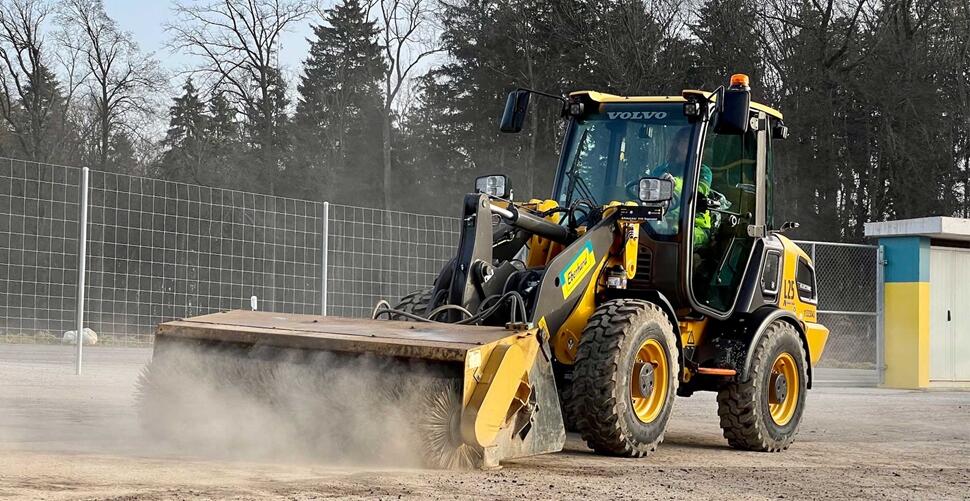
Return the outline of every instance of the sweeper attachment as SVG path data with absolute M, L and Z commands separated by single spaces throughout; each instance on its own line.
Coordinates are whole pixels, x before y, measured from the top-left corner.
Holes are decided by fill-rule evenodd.
M 501 460 L 561 450 L 566 429 L 574 430 L 598 453 L 630 457 L 645 457 L 661 444 L 675 398 L 699 391 L 716 391 L 722 430 L 732 448 L 775 452 L 788 448 L 797 433 L 811 379 L 829 331 L 816 320 L 817 296 L 813 260 L 781 233 L 795 224 L 774 225 L 770 203 L 773 142 L 788 135 L 779 111 L 751 102 L 746 76 L 735 75 L 728 88 L 663 97 L 622 97 L 582 91 L 561 99 L 567 131 L 551 199 L 514 203 L 506 176 L 483 176 L 463 202 L 457 251 L 431 284 L 404 297 L 395 307 L 381 300 L 370 320 L 234 311 L 160 324 L 156 337 L 154 359 L 141 380 L 143 418 L 151 430 L 174 435 L 209 419 L 197 411 L 224 394 L 240 394 L 286 415 L 296 443 L 383 453 L 392 441 L 421 452 L 422 463 L 435 467 L 497 466 Z M 521 131 L 531 94 L 548 95 L 522 89 L 511 92 L 500 126 L 505 133 Z M 345 427 L 368 419 L 390 425 L 350 438 Z M 240 409 L 226 425 L 241 426 L 259 412 Z M 208 393 L 192 393 L 192 381 L 211 381 Z M 197 439 L 227 427 L 215 421 Z M 276 425 L 253 429 L 252 433 L 277 433 Z M 320 403 L 305 413 L 306 401 Z
M 565 438 L 549 353 L 542 353 L 538 329 L 521 326 L 494 327 L 278 314 L 247 311 L 231 311 L 160 324 L 156 334 L 153 359 L 140 380 L 141 415 L 150 432 L 191 443 L 207 440 L 216 424 L 199 428 L 199 420 L 213 419 L 213 396 L 230 406 L 261 399 L 281 415 L 299 416 L 310 401 L 316 403 L 320 416 L 309 415 L 304 423 L 286 423 L 300 442 L 317 440 L 331 447 L 371 447 L 376 455 L 385 454 L 389 436 L 356 437 L 347 429 L 360 421 L 389 420 L 388 426 L 371 425 L 372 430 L 395 434 L 395 439 L 419 449 L 422 465 L 447 468 L 498 465 L 499 460 L 561 450 Z M 323 419 L 338 426 L 332 430 L 338 437 L 320 437 Z M 243 421 L 253 418 L 240 409 L 232 409 L 234 418 Z M 247 398 L 227 398 L 225 392 L 237 392 Z M 234 420 L 219 425 L 240 426 Z

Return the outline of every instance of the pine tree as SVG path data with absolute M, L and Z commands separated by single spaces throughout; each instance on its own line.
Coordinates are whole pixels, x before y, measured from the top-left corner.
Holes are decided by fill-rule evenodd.
M 415 163 L 408 167 L 417 178 L 439 170 L 441 177 L 461 181 L 432 184 L 435 196 L 447 185 L 451 201 L 470 190 L 472 179 L 477 175 L 503 173 L 510 177 L 517 197 L 548 196 L 558 153 L 556 139 L 561 132 L 558 103 L 543 99 L 534 99 L 526 129 L 519 135 L 501 134 L 496 126 L 508 91 L 517 87 L 556 91 L 573 88 L 580 57 L 574 53 L 583 41 L 569 41 L 570 36 L 555 33 L 560 11 L 573 1 L 493 0 L 468 0 L 447 5 L 442 15 L 442 43 L 449 57 L 447 62 L 421 79 L 419 106 L 404 123 L 411 147 L 408 156 Z M 421 197 L 414 197 L 409 210 L 441 210 L 434 204 L 422 204 Z M 456 205 L 448 205 L 445 213 L 453 213 Z
M 205 136 L 209 151 L 209 158 L 206 163 L 216 185 L 229 187 L 244 188 L 245 184 L 233 174 L 239 167 L 246 154 L 247 148 L 242 139 L 242 133 L 237 110 L 226 97 L 224 91 L 216 91 L 207 104 L 207 116 L 205 132 Z
M 132 137 L 125 131 L 119 131 L 112 134 L 109 143 L 106 161 L 106 165 L 109 170 L 115 172 L 129 173 L 137 175 L 145 175 L 142 168 L 143 164 L 138 160 L 138 151 Z
M 162 144 L 165 149 L 161 164 L 161 174 L 165 179 L 188 182 L 207 184 L 204 174 L 206 167 L 204 163 L 207 159 L 206 136 L 208 120 L 205 114 L 205 107 L 191 79 L 188 79 L 182 88 L 184 94 L 175 98 L 170 110 L 170 124 Z
M 384 60 L 377 43 L 378 27 L 369 19 L 367 5 L 358 0 L 345 0 L 326 11 L 324 25 L 314 26 L 314 37 L 310 42 L 310 53 L 304 64 L 304 71 L 297 88 L 299 97 L 293 122 L 295 144 L 290 176 L 298 178 L 299 185 L 316 192 L 306 194 L 317 199 L 321 197 L 337 201 L 355 202 L 378 196 L 380 187 L 374 180 L 379 179 L 381 166 L 379 125 L 382 96 L 379 85 L 384 70 Z
M 736 73 L 744 73 L 748 75 L 756 98 L 760 98 L 765 89 L 763 82 L 763 60 L 755 24 L 757 19 L 752 0 L 708 0 L 700 9 L 698 23 L 690 28 L 699 41 L 696 45 L 697 62 L 692 83 L 696 88 L 713 89 L 725 84 L 730 75 Z
M 294 195 L 285 182 L 280 184 L 280 177 L 284 169 L 284 161 L 289 145 L 289 118 L 286 113 L 289 101 L 286 95 L 285 81 L 278 70 L 272 69 L 268 74 L 268 80 L 265 85 L 266 90 L 265 94 L 255 93 L 259 96 L 250 106 L 244 107 L 245 120 L 243 130 L 250 145 L 250 154 L 238 164 L 238 171 L 232 174 L 249 183 L 244 189 L 288 196 Z
M 23 88 L 23 94 L 9 113 L 9 124 L 14 141 L 9 147 L 13 156 L 40 161 L 72 161 L 70 143 L 67 139 L 71 138 L 73 128 L 67 121 L 68 117 L 66 101 L 56 77 L 45 65 L 39 64 L 28 76 Z
M 224 152 L 226 148 L 234 148 L 240 140 L 240 134 L 237 111 L 231 104 L 222 91 L 216 91 L 208 103 L 207 112 L 210 118 L 207 122 L 206 135 L 215 146 L 216 152 Z

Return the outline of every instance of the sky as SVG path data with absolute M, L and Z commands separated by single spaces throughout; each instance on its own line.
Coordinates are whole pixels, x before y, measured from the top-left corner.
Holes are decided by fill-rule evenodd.
M 178 73 L 190 68 L 193 62 L 191 57 L 170 52 L 165 46 L 169 38 L 164 29 L 165 24 L 176 19 L 172 10 L 173 2 L 162 0 L 104 0 L 105 8 L 109 16 L 114 19 L 122 30 L 130 32 L 138 43 L 141 50 L 147 53 L 155 53 L 155 57 L 173 77 L 172 88 L 178 89 L 185 77 L 179 77 Z M 311 23 L 316 24 L 320 22 L 319 17 L 314 13 L 306 20 L 293 25 L 289 32 L 284 34 L 281 40 L 280 62 L 285 75 L 290 82 L 294 82 L 301 69 L 302 61 L 306 58 L 309 48 L 307 40 L 312 34 Z

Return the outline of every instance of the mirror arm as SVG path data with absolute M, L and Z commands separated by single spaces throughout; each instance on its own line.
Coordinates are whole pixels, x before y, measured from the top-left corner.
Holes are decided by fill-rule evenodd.
M 519 87 L 514 91 L 522 91 L 537 95 L 554 99 L 558 100 L 564 104 L 562 105 L 566 105 L 569 101 L 563 96 L 544 92 L 528 88 Z
M 721 85 L 711 94 L 715 98 L 715 102 L 716 110 L 719 112 L 723 110 L 724 102 L 725 86 Z

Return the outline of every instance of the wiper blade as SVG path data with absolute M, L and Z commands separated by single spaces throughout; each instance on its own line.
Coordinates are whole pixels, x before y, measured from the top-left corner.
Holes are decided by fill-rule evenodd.
M 566 206 L 570 206 L 572 201 L 572 196 L 578 185 L 579 189 L 579 194 L 581 198 L 587 198 L 596 206 L 596 200 L 584 179 L 582 179 L 577 171 L 580 161 L 581 155 L 583 154 L 586 144 L 586 140 L 588 136 L 589 129 L 585 129 L 580 139 L 576 154 L 570 167 L 566 174 L 569 179 L 569 184 L 567 187 L 566 202 Z
M 596 200 L 591 190 L 586 182 L 580 177 L 577 178 L 579 189 L 580 187 L 580 193 L 584 198 L 589 200 L 595 206 L 599 205 Z

